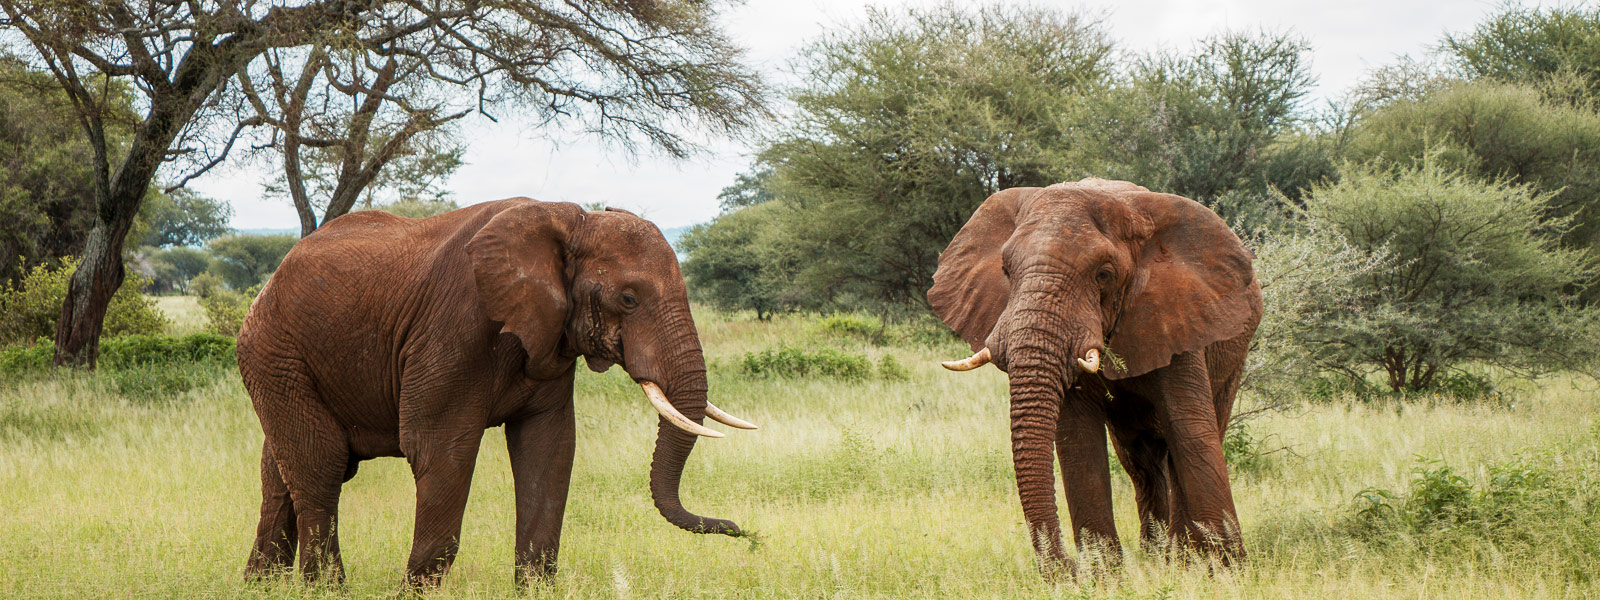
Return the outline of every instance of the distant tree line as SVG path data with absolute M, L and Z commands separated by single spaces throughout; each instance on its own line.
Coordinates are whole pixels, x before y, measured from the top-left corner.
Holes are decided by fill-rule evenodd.
M 1256 247 L 1270 312 L 1258 342 L 1257 381 L 1380 372 L 1393 392 L 1431 389 L 1448 371 L 1477 360 L 1526 374 L 1592 366 L 1599 350 L 1591 289 L 1600 221 L 1600 9 L 1582 7 L 1541 10 L 1508 5 L 1469 32 L 1444 36 L 1436 56 L 1380 68 L 1344 99 L 1318 107 L 1305 99 L 1314 81 L 1307 42 L 1287 33 L 1235 32 L 1208 38 L 1187 51 L 1134 55 L 1119 50 L 1100 24 L 1078 15 L 1039 8 L 873 10 L 863 23 L 812 42 L 797 62 L 792 112 L 763 143 L 751 169 L 721 194 L 723 214 L 684 235 L 685 271 L 696 299 L 726 309 L 753 310 L 760 319 L 785 310 L 865 310 L 893 316 L 921 313 L 939 253 L 985 197 L 1006 187 L 1047 185 L 1092 176 L 1122 179 L 1196 200 L 1216 210 Z

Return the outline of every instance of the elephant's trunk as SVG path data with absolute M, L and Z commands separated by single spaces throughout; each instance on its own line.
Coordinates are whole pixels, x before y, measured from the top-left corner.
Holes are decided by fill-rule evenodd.
M 684 430 L 663 417 L 659 420 L 657 438 L 651 465 L 650 488 L 653 501 L 660 514 L 673 525 L 695 533 L 718 533 L 735 536 L 743 535 L 742 530 L 731 521 L 694 515 L 684 508 L 679 497 L 679 484 L 686 461 L 696 442 L 697 436 Z M 682 348 L 673 354 L 680 358 L 666 372 L 671 374 L 670 380 L 663 385 L 666 394 L 675 409 L 693 423 L 702 424 L 707 408 L 707 386 L 703 355 L 690 322 L 689 333 L 680 339 L 687 340 Z
M 1054 464 L 1054 448 L 1063 387 L 1060 359 L 1054 353 L 1039 347 L 1014 347 L 1010 351 L 1010 378 L 1012 451 L 1019 495 L 1033 544 L 1041 562 L 1040 567 L 1047 571 L 1060 567 L 1070 567 L 1070 562 L 1064 553 L 1055 497 Z

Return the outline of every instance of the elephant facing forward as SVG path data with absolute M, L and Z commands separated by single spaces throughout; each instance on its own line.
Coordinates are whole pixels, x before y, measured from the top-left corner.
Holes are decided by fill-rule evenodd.
M 991 362 L 1009 375 L 1011 442 L 1020 500 L 1041 567 L 1047 574 L 1073 567 L 1063 550 L 1054 494 L 1053 452 L 1059 455 L 1073 533 L 1080 548 L 1092 541 L 1106 545 L 1115 562 L 1120 556 L 1113 516 L 1105 438 L 1108 427 L 1118 457 L 1133 483 L 1144 542 L 1151 544 L 1163 529 L 1175 543 L 1230 561 L 1245 556 L 1221 445 L 1250 343 L 1261 316 L 1261 293 L 1253 273 L 1251 253 L 1215 213 L 1191 200 L 1123 182 L 1092 178 L 1043 188 L 1011 188 L 988 197 L 942 253 L 928 298 L 936 313 L 977 352 L 969 359 L 945 363 L 951 370 L 968 370 Z
M 598 372 L 618 363 L 641 385 L 660 417 L 648 484 L 656 507 L 667 521 L 690 532 L 741 535 L 737 524 L 691 514 L 679 503 L 678 482 L 697 435 L 722 437 L 701 425 L 703 415 L 743 429 L 755 427 L 719 411 L 707 402 L 705 362 L 674 253 L 656 226 L 624 211 L 587 212 L 576 205 L 517 198 L 481 204 L 417 221 L 378 212 L 357 212 L 337 218 L 297 243 L 255 301 L 239 333 L 237 362 L 266 436 L 260 467 L 263 497 L 257 536 L 246 567 L 249 577 L 291 567 L 297 552 L 304 575 L 343 577 L 336 524 L 340 489 L 364 459 L 405 456 L 416 481 L 415 531 L 407 578 L 414 585 L 435 585 L 453 562 L 482 431 L 504 424 L 516 494 L 515 580 L 554 573 L 574 454 L 573 382 L 576 356 Z

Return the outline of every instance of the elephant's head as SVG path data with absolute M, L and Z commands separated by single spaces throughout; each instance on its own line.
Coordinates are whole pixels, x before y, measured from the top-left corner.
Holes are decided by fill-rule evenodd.
M 1215 213 L 1196 202 L 1174 195 L 1155 193 L 1130 183 L 1092 178 L 1043 188 L 1012 188 L 988 197 L 942 253 L 928 298 L 935 312 L 977 352 L 967 360 L 945 363 L 949 369 L 966 370 L 991 362 L 1011 376 L 1013 451 L 1023 506 L 1036 536 L 1050 536 L 1046 550 L 1052 550 L 1058 533 L 1053 492 L 1052 453 L 1061 402 L 1067 390 L 1082 376 L 1120 379 L 1138 376 L 1169 364 L 1176 355 L 1241 335 L 1259 318 L 1260 304 L 1248 250 Z
M 742 535 L 741 530 L 731 521 L 697 516 L 682 508 L 677 484 L 697 436 L 722 437 L 720 433 L 700 425 L 705 415 L 737 428 L 756 429 L 753 425 L 722 412 L 708 402 L 705 363 L 676 256 L 660 231 L 651 223 L 623 210 L 587 211 L 574 204 L 513 199 L 478 230 L 465 247 L 473 266 L 477 298 L 489 320 L 503 323 L 502 332 L 515 335 L 526 352 L 525 373 L 540 380 L 566 374 L 578 354 L 584 356 L 589 367 L 599 373 L 618 363 L 641 387 L 660 417 L 649 485 L 656 507 L 669 522 L 691 532 Z

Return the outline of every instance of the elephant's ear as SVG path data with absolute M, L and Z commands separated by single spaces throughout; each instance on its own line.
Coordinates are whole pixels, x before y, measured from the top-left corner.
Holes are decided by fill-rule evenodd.
M 1135 193 L 1123 195 L 1137 211 L 1150 220 L 1152 234 L 1144 243 L 1121 311 L 1108 342 L 1111 351 L 1120 358 L 1105 369 L 1106 376 L 1115 379 L 1137 376 L 1169 364 L 1176 355 L 1239 336 L 1255 327 L 1261 315 L 1261 300 L 1252 265 L 1252 255 L 1224 221 L 1211 210 L 1192 200 L 1169 194 Z
M 983 202 L 940 255 L 933 285 L 926 296 L 936 314 L 976 351 L 982 348 L 1008 301 L 1009 285 L 1002 268 L 1001 246 L 1013 235 L 1018 211 L 1023 200 L 1041 188 L 1011 188 L 992 195 Z
M 482 226 L 465 247 L 471 261 L 479 301 L 489 319 L 503 323 L 501 332 L 515 334 L 527 352 L 529 369 L 563 363 L 556 355 L 560 350 L 559 338 L 564 329 L 569 306 L 566 282 L 567 241 L 583 220 L 583 208 L 571 203 L 550 203 L 517 198 L 506 202 L 513 205 L 501 211 Z

